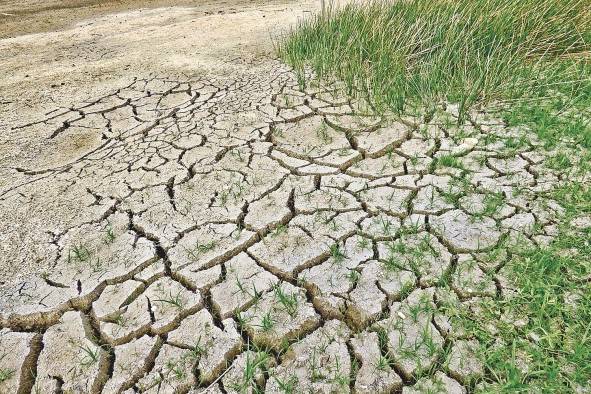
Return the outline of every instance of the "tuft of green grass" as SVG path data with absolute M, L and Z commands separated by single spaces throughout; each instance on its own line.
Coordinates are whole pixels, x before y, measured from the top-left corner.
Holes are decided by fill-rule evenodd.
M 201 255 L 206 253 L 214 249 L 217 245 L 216 241 L 212 241 L 204 243 L 197 241 L 195 245 L 191 248 L 187 249 L 187 253 L 188 257 L 192 259 L 196 259 L 200 257 Z
M 92 252 L 84 245 L 80 244 L 73 247 L 68 251 L 68 262 L 74 261 L 79 262 L 86 262 L 90 260 L 92 256 Z
M 340 245 L 338 243 L 336 244 L 332 244 L 330 247 L 330 253 L 332 258 L 335 263 L 340 263 L 346 259 L 347 257 L 345 253 L 342 249 Z
M 280 378 L 274 374 L 273 378 L 277 383 L 279 389 L 281 393 L 288 394 L 292 394 L 297 392 L 296 389 L 299 383 L 299 378 L 295 375 L 291 375 L 285 378 Z
M 246 360 L 241 379 L 228 385 L 233 392 L 246 393 L 261 393 L 263 392 L 257 383 L 257 374 L 264 374 L 268 369 L 271 362 L 271 357 L 268 353 L 261 351 L 256 352 L 250 352 L 246 353 Z
M 559 153 L 553 156 L 552 156 L 546 160 L 546 165 L 550 168 L 556 170 L 565 170 L 571 167 L 573 165 L 572 164 L 567 154 L 563 153 Z
M 105 230 L 105 235 L 104 240 L 105 244 L 112 244 L 114 241 L 116 237 L 115 233 L 111 225 L 109 223 Z
M 298 299 L 298 295 L 296 293 L 292 294 L 286 294 L 280 284 L 275 286 L 274 291 L 275 297 L 278 302 L 289 315 L 293 317 L 297 314 L 298 305 L 299 305 Z
M 586 242 L 579 237 L 572 238 L 567 236 L 559 239 L 550 249 L 527 249 L 516 255 L 510 263 L 510 273 L 520 291 L 514 296 L 484 307 L 490 313 L 479 326 L 495 321 L 495 316 L 526 316 L 525 325 L 518 328 L 510 321 L 494 323 L 499 331 L 493 334 L 484 330 L 477 330 L 477 337 L 483 345 L 483 357 L 487 368 L 494 378 L 485 380 L 484 390 L 503 392 L 571 392 L 577 387 L 586 387 L 591 376 L 591 287 L 588 282 L 581 282 L 580 278 L 591 273 L 588 258 L 591 254 L 591 247 L 582 247 L 583 256 L 565 256 L 564 250 L 572 248 L 575 242 Z
M 591 186 L 574 182 L 552 192 L 552 197 L 564 207 L 566 212 L 561 221 L 559 235 L 549 246 L 537 247 L 527 244 L 510 247 L 509 260 L 505 262 L 502 275 L 510 284 L 511 291 L 506 291 L 503 297 L 492 299 L 480 298 L 474 306 L 479 312 L 475 315 L 469 307 L 460 303 L 458 307 L 444 307 L 444 311 L 467 336 L 476 338 L 481 345 L 479 357 L 484 361 L 486 373 L 481 383 L 477 386 L 476 393 L 568 393 L 588 389 L 591 376 L 591 263 L 591 229 L 575 231 L 569 223 L 572 218 L 591 213 Z M 502 245 L 489 253 L 492 258 L 507 247 Z
M 12 369 L 2 368 L 0 370 L 0 383 L 2 383 L 8 380 L 12 377 L 13 377 L 16 371 Z
M 265 332 L 271 331 L 273 328 L 275 323 L 272 317 L 271 316 L 270 312 L 267 312 L 263 317 L 261 321 L 261 329 Z
M 588 54 L 576 60 L 575 65 L 578 69 L 578 80 L 573 87 L 571 84 L 568 66 L 573 60 L 559 60 L 567 64 L 559 66 L 567 70 L 563 73 L 557 72 L 548 83 L 552 87 L 552 91 L 547 92 L 541 99 L 532 101 L 528 100 L 519 101 L 512 105 L 505 108 L 502 115 L 505 123 L 510 126 L 516 126 L 527 125 L 542 141 L 547 148 L 555 147 L 558 141 L 566 139 L 571 143 L 591 149 L 591 114 L 589 110 L 591 106 L 591 58 Z
M 437 160 L 437 166 L 440 167 L 448 167 L 460 169 L 463 169 L 463 165 L 460 159 L 451 155 L 446 155 L 439 157 Z
M 565 104 L 590 96 L 589 52 L 591 39 L 591 9 L 587 0 L 416 0 L 402 1 L 374 1 L 368 4 L 349 4 L 340 9 L 330 6 L 322 13 L 302 22 L 277 45 L 279 56 L 295 69 L 304 85 L 306 69 L 311 69 L 317 78 L 343 81 L 349 94 L 368 97 L 377 108 L 401 111 L 417 105 L 428 106 L 444 101 L 458 103 L 461 116 L 474 104 L 504 101 L 514 103 L 517 99 L 537 100 L 560 96 Z
M 83 366 L 89 366 L 98 362 L 99 361 L 100 353 L 100 348 L 92 348 L 92 347 L 88 345 L 83 345 L 85 346 L 79 346 L 79 347 L 83 352 L 83 357 L 79 363 Z
M 180 290 L 175 296 L 171 291 L 167 293 L 169 294 L 164 294 L 165 298 L 156 299 L 155 302 L 159 302 L 164 304 L 168 304 L 173 306 L 179 309 L 182 309 L 185 303 L 185 302 L 182 297 Z

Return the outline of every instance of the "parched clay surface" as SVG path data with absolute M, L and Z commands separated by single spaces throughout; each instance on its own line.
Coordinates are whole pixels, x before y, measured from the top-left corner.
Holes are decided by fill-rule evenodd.
M 435 391 L 461 393 L 484 372 L 473 340 L 456 331 L 446 313 L 445 303 L 471 302 L 475 297 L 502 297 L 511 294 L 508 281 L 500 275 L 503 261 L 490 262 L 483 257 L 486 251 L 519 239 L 542 244 L 553 237 L 561 208 L 544 193 L 564 177 L 546 168 L 536 140 L 526 130 L 510 129 L 483 113 L 472 113 L 465 125 L 457 127 L 454 106 L 404 119 L 371 116 L 366 106 L 334 92 L 338 86 L 301 86 L 289 68 L 265 55 L 250 59 L 196 54 L 204 69 L 145 73 L 141 66 L 101 85 L 76 85 L 78 96 L 69 91 L 33 102 L 27 110 L 15 93 L 6 100 L 0 125 L 3 154 L 0 182 L 1 279 L 0 290 L 0 392 L 181 393 L 250 392 L 343 392 L 371 393 Z M 187 9 L 114 16 L 128 19 L 147 35 L 159 17 L 172 37 L 191 25 Z M 294 8 L 243 9 L 234 15 L 198 17 L 201 23 L 246 24 L 266 13 L 275 21 L 306 9 L 302 4 Z M 108 17 L 76 28 L 81 36 L 113 27 Z M 28 36 L 0 46 L 31 45 Z M 242 53 L 230 38 L 226 50 Z M 508 141 L 526 140 L 516 148 Z M 115 41 L 103 41 L 117 51 Z

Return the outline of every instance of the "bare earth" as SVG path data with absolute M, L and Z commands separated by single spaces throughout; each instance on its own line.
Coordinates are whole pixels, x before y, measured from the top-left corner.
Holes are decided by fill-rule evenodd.
M 0 2 L 0 216 L 0 393 L 136 393 L 241 393 L 256 387 L 267 393 L 294 392 L 336 393 L 421 392 L 434 389 L 460 394 L 484 368 L 474 356 L 475 344 L 454 329 L 445 305 L 491 296 L 511 297 L 511 281 L 502 270 L 503 256 L 493 261 L 485 252 L 504 242 L 548 243 L 562 209 L 542 194 L 558 182 L 560 176 L 543 167 L 544 157 L 535 152 L 538 142 L 522 129 L 508 129 L 498 120 L 478 112 L 462 127 L 454 126 L 456 111 L 452 105 L 428 117 L 389 118 L 370 116 L 367 104 L 346 99 L 337 85 L 300 88 L 293 72 L 274 58 L 272 40 L 319 5 L 314 1 L 107 1 L 10 1 Z M 443 277 L 451 277 L 452 291 L 438 287 Z M 509 140 L 528 140 L 509 149 Z

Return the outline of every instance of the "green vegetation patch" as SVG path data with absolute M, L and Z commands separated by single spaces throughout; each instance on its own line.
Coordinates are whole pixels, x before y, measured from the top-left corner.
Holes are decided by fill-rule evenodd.
M 475 106 L 500 115 L 508 126 L 525 127 L 549 150 L 566 145 L 581 153 L 575 156 L 555 149 L 544 163 L 549 169 L 566 174 L 578 174 L 577 179 L 585 179 L 591 168 L 591 7 L 588 0 L 409 0 L 348 5 L 339 10 L 328 6 L 322 13 L 304 21 L 278 44 L 278 54 L 295 69 L 303 86 L 313 79 L 341 83 L 349 95 L 369 100 L 377 112 L 428 113 L 428 109 L 443 103 L 459 103 L 461 125 L 469 110 Z M 491 298 L 486 297 L 442 307 L 459 330 L 481 343 L 480 356 L 485 366 L 485 376 L 470 385 L 474 392 L 585 392 L 591 381 L 591 229 L 573 229 L 571 219 L 591 214 L 591 184 L 576 182 L 559 184 L 549 197 L 566 209 L 557 236 L 548 246 L 536 246 L 525 240 L 522 244 L 502 245 L 491 251 L 491 260 L 507 251 L 507 260 L 491 273 L 508 281 L 511 289 Z M 487 215 L 495 212 L 503 201 L 503 195 L 490 195 L 485 202 Z M 442 156 L 435 164 L 439 167 L 461 168 L 461 162 L 453 156 Z M 509 138 L 506 148 L 516 148 L 530 142 Z
M 443 101 L 459 103 L 461 114 L 475 103 L 510 102 L 517 100 L 542 100 L 551 97 L 561 97 L 563 107 L 585 98 L 587 103 L 591 94 L 589 45 L 591 41 L 591 9 L 587 0 L 409 0 L 405 1 L 376 1 L 366 5 L 353 4 L 337 10 L 328 5 L 323 13 L 304 21 L 278 44 L 279 55 L 303 77 L 306 66 L 313 70 L 316 77 L 343 81 L 351 94 L 369 96 L 377 108 L 402 111 L 409 106 L 430 105 Z

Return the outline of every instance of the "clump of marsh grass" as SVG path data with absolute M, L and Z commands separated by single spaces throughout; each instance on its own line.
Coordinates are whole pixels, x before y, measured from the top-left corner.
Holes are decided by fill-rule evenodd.
M 409 106 L 431 105 L 445 101 L 459 104 L 461 114 L 474 104 L 543 99 L 560 95 L 563 100 L 575 100 L 591 91 L 590 72 L 591 54 L 591 9 L 588 0 L 405 0 L 401 1 L 376 1 L 364 4 L 349 4 L 339 10 L 329 6 L 320 14 L 303 21 L 286 37 L 278 43 L 278 54 L 302 76 L 308 66 L 317 78 L 344 81 L 349 94 L 370 97 L 377 109 L 403 111 Z

